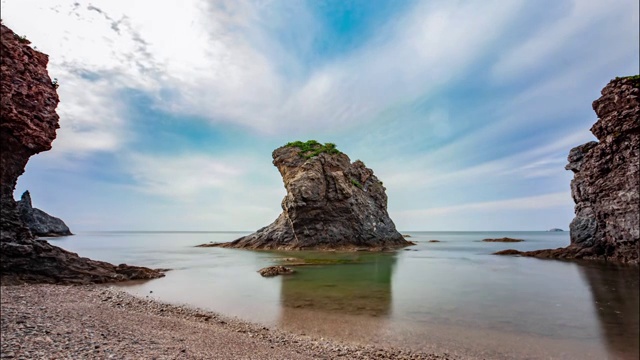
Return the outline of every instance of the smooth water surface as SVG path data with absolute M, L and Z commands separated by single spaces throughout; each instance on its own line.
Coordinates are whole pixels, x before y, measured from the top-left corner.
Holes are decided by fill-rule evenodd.
M 545 358 L 638 359 L 639 292 L 638 267 L 619 267 L 507 256 L 494 256 L 493 252 L 510 248 L 521 250 L 563 247 L 569 244 L 569 232 L 408 232 L 417 245 L 390 253 L 367 253 L 270 252 L 215 248 L 195 248 L 200 243 L 231 241 L 246 234 L 229 232 L 94 232 L 50 240 L 54 244 L 88 257 L 111 262 L 172 269 L 164 278 L 141 283 L 123 285 L 128 292 L 173 303 L 186 304 L 296 332 L 334 338 L 345 341 L 401 346 L 427 351 L 442 351 L 496 358 L 522 357 Z M 290 257 L 305 258 L 310 262 L 332 262 L 332 265 L 310 265 L 297 267 L 294 275 L 264 279 L 255 271 Z M 480 240 L 497 237 L 512 237 L 526 240 L 519 243 L 487 243 Z

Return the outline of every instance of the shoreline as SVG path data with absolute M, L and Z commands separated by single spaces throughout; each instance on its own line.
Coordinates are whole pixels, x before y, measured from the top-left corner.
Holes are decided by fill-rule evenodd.
M 430 354 L 395 348 L 352 344 L 292 333 L 275 328 L 270 328 L 194 307 L 168 304 L 153 299 L 137 297 L 109 285 L 68 285 L 30 284 L 1 286 L 1 347 L 0 358 L 7 359 L 83 358 L 88 359 L 328 359 L 462 359 L 446 353 Z

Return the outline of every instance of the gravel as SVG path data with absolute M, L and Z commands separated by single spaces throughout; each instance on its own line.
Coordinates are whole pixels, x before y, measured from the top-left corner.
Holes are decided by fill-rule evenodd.
M 452 355 L 418 353 L 402 349 L 355 345 L 294 334 L 226 317 L 209 311 L 183 306 L 170 305 L 146 298 L 139 298 L 115 288 L 94 285 L 80 286 L 45 285 L 0 286 L 1 304 L 1 345 L 0 358 L 5 359 L 270 359 L 454 359 Z

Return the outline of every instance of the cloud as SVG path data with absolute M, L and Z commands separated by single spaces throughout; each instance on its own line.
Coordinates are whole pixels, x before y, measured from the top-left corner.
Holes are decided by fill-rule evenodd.
M 52 71 L 62 83 L 74 84 L 62 70 L 83 69 L 108 78 L 113 90 L 111 99 L 117 98 L 118 90 L 132 88 L 146 91 L 156 99 L 155 106 L 178 114 L 202 116 L 212 121 L 234 123 L 265 133 L 310 131 L 366 122 L 394 103 L 420 96 L 451 79 L 474 61 L 501 32 L 520 5 L 520 1 L 503 2 L 493 1 L 472 4 L 443 2 L 420 4 L 371 39 L 363 39 L 364 46 L 304 73 L 304 54 L 295 54 L 277 40 L 278 31 L 310 33 L 295 45 L 307 52 L 314 39 L 314 22 L 309 10 L 298 4 L 289 6 L 289 17 L 278 17 L 269 9 L 285 7 L 274 2 L 244 2 L 228 1 L 212 4 L 202 1 L 187 1 L 154 3 L 152 12 L 145 6 L 127 1 L 97 1 L 79 6 L 53 6 L 46 2 L 6 2 L 9 19 L 52 56 Z M 62 96 L 64 102 L 80 103 L 73 98 Z M 283 72 L 282 63 L 296 71 Z M 82 91 L 97 91 L 88 85 Z
M 469 187 L 478 187 L 477 183 L 483 183 L 507 179 L 514 183 L 526 178 L 564 175 L 564 167 L 569 149 L 593 139 L 589 132 L 570 131 L 565 134 L 559 134 L 552 140 L 533 148 L 525 148 L 524 150 L 501 157 L 486 158 L 471 165 L 465 164 L 457 160 L 463 158 L 473 149 L 481 149 L 494 140 L 488 140 L 489 135 L 485 132 L 474 133 L 469 136 L 437 150 L 412 159 L 408 159 L 400 163 L 394 160 L 380 166 L 389 170 L 390 174 L 383 179 L 387 187 L 402 188 L 409 186 L 413 189 L 441 189 L 467 183 Z M 442 159 L 451 159 L 443 163 Z
M 193 154 L 177 156 L 157 156 L 138 154 L 132 154 L 127 161 L 127 171 L 135 181 L 135 188 L 140 191 L 155 195 L 171 198 L 175 200 L 188 201 L 194 200 L 213 189 L 227 187 L 246 171 L 237 161 L 221 160 L 214 157 L 200 154 Z
M 80 76 L 71 74 L 65 77 L 65 82 L 57 89 L 61 99 L 65 99 L 59 105 L 57 111 L 60 116 L 62 125 L 57 132 L 57 137 L 54 143 L 54 150 L 50 154 L 76 157 L 97 151 L 102 152 L 113 152 L 120 149 L 132 135 L 128 133 L 125 118 L 126 110 L 116 94 L 106 80 L 89 81 Z M 59 72 L 68 73 L 66 69 Z
M 531 37 L 504 54 L 493 66 L 492 71 L 496 79 L 507 81 L 538 71 L 554 62 L 574 62 L 574 54 L 586 55 L 594 51 L 602 51 L 602 49 L 593 49 L 590 45 L 599 42 L 598 35 L 606 34 L 607 47 L 629 48 L 630 41 L 637 40 L 632 44 L 638 44 L 638 31 L 627 31 L 637 26 L 638 20 L 638 2 L 633 0 L 624 0 L 612 2 L 573 0 L 569 2 L 569 9 L 567 14 L 556 19 L 551 23 L 538 29 Z M 576 49 L 577 42 L 582 45 Z M 557 56 L 565 53 L 569 56 Z
M 415 1 L 404 12 L 379 23 L 366 35 L 350 40 L 353 45 L 325 57 L 316 45 L 327 41 L 323 20 L 302 2 L 264 1 L 214 1 L 196 0 L 148 2 L 105 0 L 71 2 L 36 0 L 2 0 L 3 21 L 50 56 L 50 75 L 59 79 L 61 127 L 52 151 L 38 156 L 29 166 L 58 169 L 61 162 L 83 168 L 92 182 L 113 171 L 113 179 L 130 178 L 134 184 L 123 190 L 123 196 L 135 196 L 139 206 L 155 211 L 156 204 L 145 206 L 150 199 L 169 204 L 161 221 L 170 220 L 175 212 L 187 214 L 192 207 L 204 225 L 199 227 L 192 216 L 184 215 L 182 221 L 195 229 L 214 224 L 262 225 L 276 217 L 283 192 L 281 181 L 267 160 L 232 154 L 263 151 L 266 144 L 289 141 L 291 137 L 308 136 L 335 142 L 353 157 L 365 160 L 386 183 L 392 210 L 424 209 L 426 203 L 445 214 L 480 212 L 490 199 L 523 198 L 566 189 L 570 173 L 562 170 L 569 148 L 593 139 L 587 130 L 596 118 L 588 106 L 608 79 L 630 69 L 637 72 L 638 3 L 626 0 L 604 5 L 590 1 L 565 1 L 551 9 L 521 1 Z M 173 135 L 162 151 L 159 155 L 154 130 Z M 203 121 L 211 123 L 210 134 L 200 126 L 184 126 L 178 122 Z M 521 24 L 530 14 L 538 16 L 529 28 Z M 517 212 L 536 211 L 506 202 Z M 131 94 L 146 101 L 132 104 Z M 110 168 L 94 171 L 104 163 Z M 197 208 L 194 201 L 207 202 Z M 142 128 L 150 134 L 135 133 Z
M 506 200 L 470 203 L 461 205 L 404 211 L 396 212 L 399 217 L 423 218 L 436 215 L 468 213 L 517 210 L 526 210 L 533 209 L 537 210 L 554 208 L 559 207 L 565 207 L 571 203 L 571 195 L 567 192 L 554 193 L 536 196 L 516 198 Z

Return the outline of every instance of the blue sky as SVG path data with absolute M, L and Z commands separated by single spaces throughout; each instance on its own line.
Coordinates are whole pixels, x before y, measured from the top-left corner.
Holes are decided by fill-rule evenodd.
M 290 141 L 312 139 L 334 143 L 354 160 L 362 159 L 386 185 L 390 214 L 400 230 L 544 230 L 554 227 L 567 228 L 574 214 L 569 184 L 573 174 L 563 169 L 570 148 L 594 139 L 588 130 L 597 119 L 590 105 L 611 78 L 639 73 L 639 7 L 637 0 L 445 1 L 293 1 L 101 1 L 1 0 L 3 22 L 50 56 L 49 73 L 59 80 L 61 128 L 51 151 L 32 157 L 16 188 L 16 197 L 29 188 L 35 206 L 64 219 L 73 230 L 254 230 L 276 219 L 285 191 L 277 169 L 271 165 L 271 150 Z

